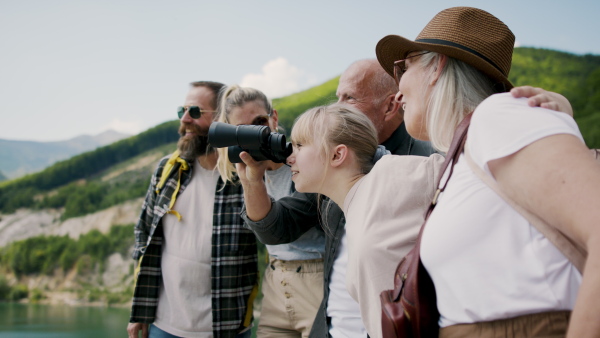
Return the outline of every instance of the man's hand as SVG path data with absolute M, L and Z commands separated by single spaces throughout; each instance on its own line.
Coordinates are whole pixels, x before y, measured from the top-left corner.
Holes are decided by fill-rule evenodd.
M 562 95 L 554 92 L 550 92 L 543 89 L 529 86 L 522 86 L 511 89 L 511 94 L 516 98 L 524 97 L 528 99 L 528 105 L 532 107 L 541 107 L 565 113 L 573 117 L 573 111 L 570 102 Z
M 149 324 L 139 323 L 129 323 L 127 327 L 128 337 L 129 338 L 138 338 L 138 333 L 140 330 L 142 334 L 141 338 L 148 338 L 149 331 L 148 333 Z

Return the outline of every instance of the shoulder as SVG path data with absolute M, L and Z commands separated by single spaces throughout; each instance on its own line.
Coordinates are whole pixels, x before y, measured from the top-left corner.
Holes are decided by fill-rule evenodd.
M 161 158 L 158 163 L 157 167 L 159 168 L 163 168 L 166 164 L 169 159 L 172 155 L 172 153 Z
M 527 98 L 515 98 L 509 93 L 499 93 L 490 96 L 484 100 L 478 105 L 477 110 L 490 108 L 498 105 L 511 104 L 522 105 L 527 106 Z
M 488 119 L 492 119 L 499 115 L 503 115 L 508 118 L 507 114 L 513 112 L 525 113 L 534 109 L 534 108 L 528 106 L 526 98 L 515 98 L 509 93 L 501 93 L 499 94 L 495 94 L 488 97 L 479 104 L 474 111 L 471 125 L 476 125 L 477 123 L 481 123 Z
M 487 125 L 496 129 L 505 125 L 513 126 L 518 129 L 518 126 L 511 125 L 516 122 L 542 125 L 542 123 L 550 123 L 565 124 L 572 128 L 577 128 L 576 124 L 571 116 L 564 113 L 539 107 L 532 107 L 528 105 L 527 98 L 515 98 L 509 93 L 502 93 L 492 95 L 480 103 L 475 109 L 471 123 L 471 126 L 479 127 L 483 125 Z
M 386 155 L 381 158 L 374 166 L 373 171 L 389 171 L 408 170 L 412 170 L 418 167 L 422 166 L 437 165 L 438 162 L 444 162 L 444 157 L 439 154 L 435 153 L 429 156 L 403 155 Z
M 429 178 L 435 179 L 444 161 L 444 157 L 436 153 L 427 157 L 423 156 L 405 155 L 387 155 L 382 157 L 375 165 L 372 170 L 368 175 L 368 181 L 375 182 L 379 181 L 383 184 L 389 184 L 396 181 L 405 182 L 409 181 L 416 182 Z
M 418 140 L 413 138 L 413 145 L 410 152 L 410 155 L 428 156 L 436 152 L 430 142 Z
M 481 165 L 490 160 L 507 156 L 544 137 L 559 134 L 571 134 L 583 140 L 575 120 L 570 116 L 564 113 L 538 107 L 530 107 L 525 98 L 513 98 L 510 93 L 494 94 L 486 99 L 475 109 L 468 132 L 467 144 L 476 162 Z
M 162 172 L 171 156 L 174 154 L 172 153 L 170 154 L 165 156 L 160 159 L 155 169 L 154 176 L 161 176 L 162 174 Z

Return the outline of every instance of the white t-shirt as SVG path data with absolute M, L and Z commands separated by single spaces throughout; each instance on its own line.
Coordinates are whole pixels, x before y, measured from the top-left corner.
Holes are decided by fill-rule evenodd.
M 213 214 L 215 193 L 219 175 L 217 171 L 204 169 L 197 161 L 193 168 L 193 174 L 190 183 L 178 197 L 173 207 L 182 217 L 180 222 L 173 214 L 167 214 L 163 217 L 164 241 L 162 247 L 161 265 L 163 278 L 159 293 L 159 297 L 155 325 L 164 331 L 181 337 L 212 337 L 211 259 Z
M 346 274 L 348 257 L 347 238 L 345 230 L 341 238 L 336 257 L 333 264 L 329 286 L 329 296 L 327 304 L 327 316 L 331 318 L 329 329 L 329 334 L 334 338 L 359 337 L 367 337 L 367 332 L 362 321 L 360 310 L 358 303 L 351 297 L 346 289 Z
M 394 288 L 394 273 L 400 261 L 413 247 L 424 219 L 424 214 L 430 204 L 434 194 L 435 186 L 444 158 L 437 153 L 429 157 L 386 155 L 379 160 L 370 173 L 359 180 L 351 189 L 345 198 L 343 210 L 346 218 L 346 227 L 348 251 L 348 263 L 346 280 L 348 292 L 359 304 L 363 321 L 370 337 L 377 338 L 382 336 L 381 325 L 381 313 L 380 292 Z
M 581 275 L 562 253 L 473 173 L 462 155 L 455 167 L 451 179 L 429 219 L 423 235 L 421 246 L 421 258 L 435 285 L 441 327 L 462 323 L 470 323 L 500 319 L 540 312 L 572 309 L 581 280 Z M 513 99 L 510 93 L 494 95 L 482 102 L 475 110 L 468 133 L 467 145 L 475 162 L 489 173 L 487 162 L 505 157 L 542 138 L 558 134 L 573 134 L 583 140 L 574 120 L 565 114 L 527 106 L 526 99 Z

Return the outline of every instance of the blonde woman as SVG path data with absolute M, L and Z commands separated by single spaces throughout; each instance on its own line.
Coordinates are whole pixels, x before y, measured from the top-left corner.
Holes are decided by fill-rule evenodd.
M 263 297 L 257 333 L 257 337 L 308 337 L 322 297 L 323 283 L 323 258 L 325 247 L 325 239 L 323 231 L 317 226 L 311 226 L 311 229 L 290 244 L 266 245 L 269 256 L 269 262 L 265 270 L 262 288 Z M 234 85 L 227 88 L 222 95 L 218 121 L 235 125 L 260 125 L 269 126 L 272 131 L 276 131 L 278 127 L 278 114 L 266 96 L 259 90 Z M 264 176 L 266 192 L 275 200 L 289 195 L 294 191 L 289 168 L 282 163 L 275 163 L 271 161 L 263 161 L 260 165 L 266 168 Z M 232 181 L 235 176 L 235 168 L 228 158 L 227 148 L 219 148 L 218 169 L 224 181 Z M 248 200 L 256 197 L 244 192 L 244 199 Z
M 413 41 L 392 34 L 381 39 L 376 49 L 380 65 L 400 83 L 397 99 L 403 106 L 408 130 L 413 137 L 431 141 L 436 149 L 447 150 L 458 123 L 474 110 L 465 147 L 477 166 L 491 176 L 512 200 L 566 235 L 588 253 L 584 277 L 561 251 L 475 175 L 462 155 L 456 164 L 445 191 L 441 195 L 424 231 L 421 244 L 421 259 L 435 285 L 442 337 L 475 336 L 481 337 L 504 336 L 510 332 L 516 336 L 564 336 L 569 327 L 568 337 L 600 337 L 600 322 L 596 319 L 600 311 L 600 228 L 598 224 L 600 215 L 600 165 L 591 157 L 574 120 L 566 115 L 528 106 L 526 100 L 514 98 L 506 92 L 513 86 L 508 79 L 515 37 L 508 27 L 493 15 L 477 8 L 457 7 L 439 12 Z

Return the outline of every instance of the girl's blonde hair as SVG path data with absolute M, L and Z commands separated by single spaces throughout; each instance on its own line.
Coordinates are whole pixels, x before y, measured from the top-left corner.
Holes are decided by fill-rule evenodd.
M 233 85 L 228 87 L 227 87 L 221 95 L 221 101 L 219 107 L 217 121 L 230 124 L 229 115 L 234 108 L 243 106 L 246 103 L 256 101 L 261 102 L 270 117 L 273 113 L 273 109 L 271 103 L 264 93 L 254 88 L 241 87 L 237 85 Z M 224 182 L 228 181 L 234 182 L 236 171 L 235 166 L 229 161 L 228 154 L 228 147 L 217 149 L 219 156 L 218 155 L 217 168 Z
M 320 147 L 322 159 L 329 159 L 332 146 L 343 144 L 354 151 L 361 173 L 366 174 L 373 168 L 373 158 L 376 152 L 378 145 L 377 131 L 369 118 L 357 109 L 349 105 L 340 103 L 312 108 L 301 115 L 296 119 L 291 134 L 293 144 L 312 144 Z
M 456 128 L 462 119 L 476 108 L 484 99 L 497 92 L 494 86 L 494 82 L 473 67 L 457 59 L 447 57 L 447 62 L 431 92 L 427 103 L 426 122 L 429 138 L 434 148 L 444 153 L 448 151 Z M 416 66 L 421 67 L 426 71 L 426 78 L 432 79 L 436 71 L 436 66 L 441 56 L 439 53 L 431 52 L 424 55 L 417 60 Z

